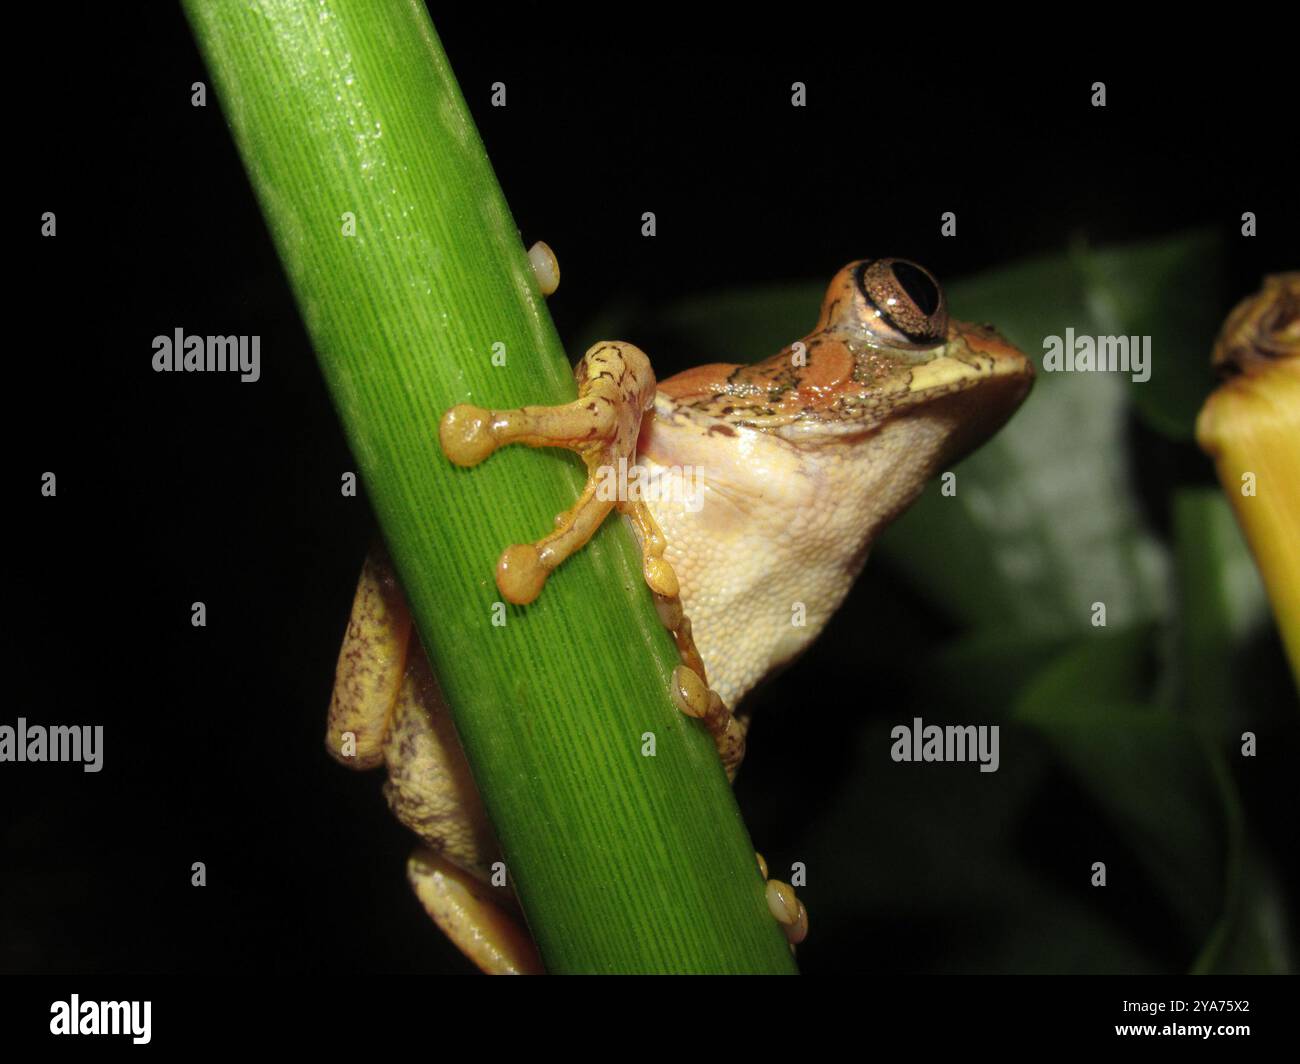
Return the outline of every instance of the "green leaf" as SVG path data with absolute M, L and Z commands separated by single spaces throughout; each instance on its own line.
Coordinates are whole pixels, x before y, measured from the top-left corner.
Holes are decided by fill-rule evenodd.
M 891 721 L 878 720 L 863 728 L 843 794 L 798 852 L 811 869 L 835 869 L 811 881 L 805 896 L 815 931 L 806 951 L 828 967 L 969 973 L 1012 971 L 1019 973 L 1147 973 L 1161 970 L 1161 962 L 1150 950 L 1130 940 L 1122 926 L 1091 904 L 1081 869 L 1077 888 L 1050 880 L 1021 843 L 1051 764 L 1029 730 L 1012 723 L 1002 725 L 1002 764 L 997 774 L 980 773 L 974 764 L 895 764 L 889 758 Z M 920 701 L 926 724 L 970 721 L 948 707 Z M 894 721 L 903 719 L 904 707 L 896 707 Z
M 1179 919 L 1190 942 L 1204 941 L 1222 909 L 1229 841 L 1218 777 L 1197 732 L 1172 712 L 1152 705 L 1147 678 L 1152 667 L 1149 633 L 1139 629 L 1118 633 L 1099 633 L 1090 641 L 1082 641 L 1036 678 L 1018 701 L 1013 716 L 1040 733 L 1060 760 L 1111 821 Z M 1121 893 L 1125 886 L 1112 878 L 1105 889 Z M 1094 859 L 1107 862 L 1105 853 Z
M 1182 693 L 1194 718 L 1219 739 L 1229 739 L 1247 723 L 1244 675 L 1238 657 L 1240 648 L 1269 625 L 1269 608 L 1263 585 L 1241 531 L 1222 492 L 1213 488 L 1183 489 L 1174 495 L 1175 552 L 1181 608 L 1178 615 L 1179 655 Z
M 1225 893 L 1220 920 L 1207 940 L 1192 970 L 1205 973 L 1282 972 L 1291 969 L 1286 947 L 1284 907 L 1275 875 L 1247 832 L 1243 806 L 1228 766 L 1231 753 L 1240 747 L 1242 732 L 1261 729 L 1260 706 L 1283 705 L 1289 692 L 1284 688 L 1269 699 L 1258 674 L 1242 660 L 1244 647 L 1268 628 L 1268 605 L 1262 583 L 1228 503 L 1217 489 L 1180 490 L 1174 497 L 1174 523 L 1180 604 L 1177 645 L 1181 700 L 1195 724 L 1219 753 L 1215 754 L 1217 776 L 1230 830 L 1230 849 L 1225 871 Z
M 1139 383 L 1124 376 L 1130 399 L 1147 425 L 1164 436 L 1184 442 L 1193 441 L 1196 416 L 1216 382 L 1208 357 L 1228 306 L 1225 302 L 1224 247 L 1212 232 L 1192 232 L 1181 237 L 1145 243 L 1121 250 L 1093 253 L 1081 247 L 1072 256 L 1081 273 L 1091 313 L 1100 334 L 1151 337 L 1151 379 Z

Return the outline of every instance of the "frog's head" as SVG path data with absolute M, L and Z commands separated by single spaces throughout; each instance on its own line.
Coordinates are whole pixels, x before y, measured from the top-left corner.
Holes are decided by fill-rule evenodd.
M 995 432 L 1024 400 L 1035 374 L 1030 360 L 988 325 L 977 325 L 949 318 L 944 290 L 926 268 L 904 259 L 888 258 L 854 261 L 840 270 L 830 283 L 811 342 L 820 337 L 852 356 L 852 396 L 845 396 L 851 415 L 840 431 L 860 431 L 893 419 L 919 416 L 948 425 L 950 455 L 964 454 Z

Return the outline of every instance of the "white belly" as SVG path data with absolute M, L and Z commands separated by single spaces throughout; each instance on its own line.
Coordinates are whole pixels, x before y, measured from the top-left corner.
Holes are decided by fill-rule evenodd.
M 649 504 L 667 540 L 667 556 L 680 579 L 683 602 L 712 686 L 731 707 L 770 671 L 787 663 L 816 638 L 860 572 L 875 534 L 918 495 L 948 432 L 944 423 L 920 417 L 889 422 L 866 436 L 797 446 L 773 434 L 731 425 L 683 413 L 660 394 L 653 429 L 642 442 L 639 459 L 654 481 L 664 482 L 674 468 L 696 471 L 701 496 L 693 500 L 652 498 Z

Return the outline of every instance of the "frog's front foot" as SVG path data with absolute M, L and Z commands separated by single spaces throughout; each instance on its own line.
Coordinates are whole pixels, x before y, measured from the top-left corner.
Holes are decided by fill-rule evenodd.
M 575 505 L 556 518 L 554 531 L 534 543 L 511 545 L 501 555 L 496 568 L 497 587 L 506 600 L 521 606 L 536 600 L 550 574 L 590 539 L 607 515 L 616 508 L 628 517 L 640 544 L 644 578 L 654 595 L 659 617 L 673 636 L 683 662 L 672 678 L 672 699 L 682 711 L 701 720 L 713 736 L 729 778 L 733 778 L 743 757 L 745 728 L 707 685 L 707 676 L 682 607 L 677 576 L 665 557 L 666 541 L 648 505 L 642 500 L 617 500 L 601 489 L 602 482 L 619 481 L 608 472 L 634 466 L 638 439 L 644 417 L 653 409 L 657 382 L 647 355 L 632 344 L 606 340 L 591 347 L 575 367 L 579 399 L 560 406 L 532 406 L 509 410 L 492 410 L 462 403 L 444 414 L 439 432 L 441 446 L 448 459 L 461 466 L 474 466 L 508 443 L 561 447 L 577 452 L 588 468 L 587 482 Z
M 597 490 L 602 470 L 617 469 L 620 457 L 632 465 L 642 418 L 653 405 L 656 381 L 647 356 L 632 344 L 605 342 L 592 346 L 575 368 L 580 398 L 562 406 L 532 406 L 511 410 L 489 410 L 470 405 L 459 405 L 446 412 L 440 426 L 440 441 L 445 455 L 459 466 L 474 466 L 505 444 L 521 443 L 536 447 L 553 446 L 574 450 L 588 465 L 588 481 L 575 506 L 557 517 L 555 530 L 535 543 L 510 546 L 501 556 L 497 569 L 497 584 L 505 599 L 520 606 L 535 600 L 550 573 L 587 542 L 616 504 L 625 509 L 640 504 L 620 503 Z

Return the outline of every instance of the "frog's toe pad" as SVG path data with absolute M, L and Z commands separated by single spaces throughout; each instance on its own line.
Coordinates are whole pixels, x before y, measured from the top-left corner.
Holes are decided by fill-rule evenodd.
M 646 583 L 655 594 L 668 599 L 677 599 L 680 593 L 680 585 L 673 568 L 665 559 L 646 555 L 643 561 L 643 573 Z
M 507 548 L 502 554 L 498 562 L 496 578 L 498 588 L 507 600 L 516 605 L 528 605 L 540 595 L 551 570 L 543 561 L 542 553 L 534 544 L 518 544 Z
M 478 464 L 494 452 L 499 444 L 492 431 L 492 412 L 470 404 L 458 404 L 446 412 L 441 421 L 439 429 L 440 444 L 444 453 L 454 464 L 467 467 Z
M 709 688 L 698 672 L 683 663 L 675 668 L 670 681 L 670 697 L 678 709 L 686 715 L 702 721 L 712 737 L 729 780 L 733 782 L 744 757 L 746 729 L 731 713 L 717 693 Z
M 705 718 L 709 712 L 711 700 L 709 690 L 704 682 L 696 672 L 684 665 L 678 665 L 674 670 L 670 683 L 670 694 L 674 703 L 680 711 L 688 716 L 698 719 Z
M 543 241 L 537 241 L 530 248 L 528 252 L 529 261 L 543 295 L 548 296 L 557 291 L 560 281 L 560 271 L 557 257 L 549 246 Z
M 806 938 L 808 931 L 808 916 L 806 908 L 796 895 L 794 889 L 787 884 L 777 880 L 768 880 L 766 890 L 766 898 L 770 912 L 781 925 L 791 945 L 796 945 Z

